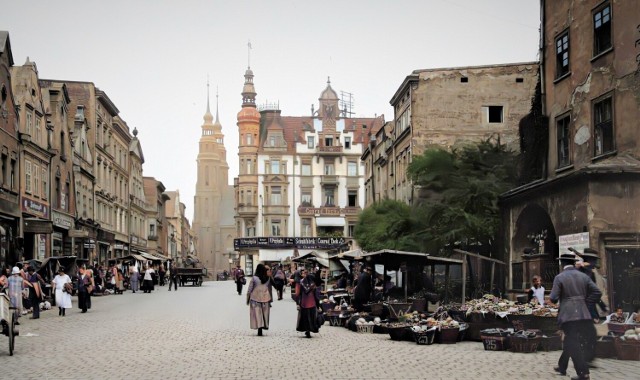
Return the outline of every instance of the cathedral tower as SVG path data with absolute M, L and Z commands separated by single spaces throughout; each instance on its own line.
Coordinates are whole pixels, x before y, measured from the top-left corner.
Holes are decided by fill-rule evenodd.
M 225 255 L 229 255 L 229 237 L 231 240 L 230 247 L 233 247 L 234 232 L 230 238 L 224 228 L 230 225 L 233 227 L 233 217 L 229 218 L 229 202 L 233 208 L 233 196 L 232 187 L 228 185 L 228 165 L 226 159 L 226 150 L 224 144 L 224 137 L 218 115 L 218 104 L 216 95 L 216 118 L 214 123 L 210 110 L 209 97 L 209 86 L 207 82 L 207 108 L 204 117 L 204 123 L 201 127 L 202 131 L 197 159 L 197 175 L 196 190 L 194 200 L 194 214 L 193 229 L 197 235 L 196 250 L 197 254 L 204 266 L 208 268 L 210 276 L 214 276 L 219 272 L 229 268 Z

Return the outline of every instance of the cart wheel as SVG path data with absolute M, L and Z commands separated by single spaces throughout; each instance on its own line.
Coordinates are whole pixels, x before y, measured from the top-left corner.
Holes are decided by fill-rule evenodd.
M 16 320 L 15 314 L 12 313 L 11 323 L 7 326 L 8 331 L 9 345 L 9 350 L 10 356 L 13 356 L 15 340 L 14 330 L 15 328 L 15 318 Z

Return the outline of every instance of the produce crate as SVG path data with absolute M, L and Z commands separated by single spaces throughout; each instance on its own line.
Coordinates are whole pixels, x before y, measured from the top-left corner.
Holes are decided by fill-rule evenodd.
M 419 332 L 414 332 L 414 337 L 416 344 L 421 345 L 430 345 L 434 343 L 436 329 L 430 329 L 432 330 L 428 330 Z
M 609 322 L 611 323 L 606 324 L 608 325 L 608 332 L 612 332 L 616 335 L 624 335 L 625 332 L 630 329 L 634 329 L 640 326 L 639 324 L 614 323 Z
M 357 331 L 358 333 L 371 334 L 373 333 L 374 325 L 357 325 Z
M 459 332 L 459 328 L 440 328 L 439 330 L 438 328 L 437 339 L 438 343 L 443 344 L 455 344 L 457 341 Z
M 399 318 L 402 314 L 407 312 L 410 308 L 411 304 L 409 303 L 390 303 L 388 304 L 391 318 L 399 319 Z
M 539 350 L 547 352 L 551 351 L 555 351 L 562 350 L 562 339 L 560 335 L 555 334 L 550 336 L 543 336 L 540 343 L 538 347 Z
M 616 355 L 618 360 L 627 360 L 640 361 L 640 341 L 628 339 L 629 340 L 624 340 L 617 338 L 614 342 Z
M 335 326 L 344 327 L 346 323 L 347 319 L 346 317 L 342 317 L 340 313 L 333 313 L 329 312 L 331 313 L 327 313 L 327 317 L 330 323 L 330 326 Z
M 457 339 L 458 342 L 460 342 L 464 340 L 466 336 L 466 333 L 469 327 L 469 324 L 465 322 L 461 322 L 463 323 L 459 323 L 459 331 Z
M 541 337 L 529 338 L 525 338 L 513 336 L 510 339 L 510 348 L 511 352 L 522 353 L 533 353 L 537 352 L 538 347 L 542 339 Z
M 488 336 L 482 335 L 482 341 L 484 346 L 484 350 L 491 351 L 502 351 L 510 349 L 510 340 L 509 336 Z

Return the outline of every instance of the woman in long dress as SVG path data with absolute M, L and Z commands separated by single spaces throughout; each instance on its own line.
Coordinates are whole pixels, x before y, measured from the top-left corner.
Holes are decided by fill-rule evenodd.
M 53 280 L 52 283 L 55 293 L 55 298 L 56 304 L 59 309 L 59 316 L 65 316 L 65 309 L 72 309 L 71 293 L 66 291 L 65 290 L 65 283 L 71 283 L 70 277 L 64 272 L 64 268 L 60 267 L 58 270 L 58 273 Z
M 269 326 L 270 312 L 272 297 L 272 285 L 270 279 L 271 275 L 270 268 L 262 264 L 258 264 L 254 275 L 249 285 L 247 293 L 247 303 L 250 307 L 250 328 L 259 330 L 257 336 L 262 336 L 262 330 L 268 330 Z
M 145 271 L 144 277 L 143 280 L 143 292 L 146 293 L 150 293 L 154 290 L 153 277 L 153 276 L 155 272 L 151 265 L 148 265 Z
M 318 305 L 316 297 L 316 287 L 313 275 L 308 273 L 307 269 L 302 269 L 301 273 L 302 279 L 296 284 L 296 288 L 295 292 L 298 311 L 298 317 L 296 330 L 300 332 L 305 332 L 305 338 L 311 338 L 310 332 L 317 333 L 320 331 L 319 330 L 316 318 Z

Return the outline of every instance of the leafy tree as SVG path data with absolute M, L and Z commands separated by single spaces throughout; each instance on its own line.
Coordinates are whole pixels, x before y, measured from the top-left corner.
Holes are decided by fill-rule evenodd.
M 354 236 L 361 248 L 366 251 L 375 251 L 383 249 L 410 250 L 416 250 L 417 246 L 409 237 L 411 232 L 414 228 L 415 221 L 411 215 L 411 210 L 409 206 L 401 202 L 387 199 L 373 205 L 367 208 L 359 215 L 359 219 L 354 232 Z

